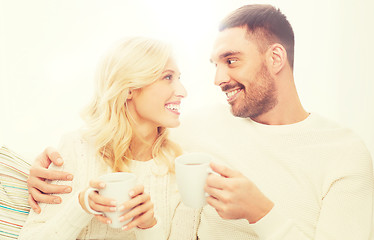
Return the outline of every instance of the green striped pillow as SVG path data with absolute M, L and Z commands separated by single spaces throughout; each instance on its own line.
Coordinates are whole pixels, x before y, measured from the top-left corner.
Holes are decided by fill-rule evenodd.
M 13 239 L 17 239 L 19 232 L 23 225 L 26 219 L 30 209 L 27 199 L 28 198 L 27 183 L 26 183 L 29 172 L 30 164 L 24 160 L 18 155 L 2 145 L 0 148 L 0 187 L 1 185 L 0 194 L 0 239 L 4 240 Z

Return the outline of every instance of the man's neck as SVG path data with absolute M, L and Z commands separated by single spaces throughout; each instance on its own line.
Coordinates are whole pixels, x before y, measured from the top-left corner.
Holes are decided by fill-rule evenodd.
M 282 78 L 277 80 L 278 83 L 280 83 L 277 87 L 277 103 L 275 107 L 269 111 L 256 117 L 251 119 L 259 123 L 270 125 L 286 125 L 296 123 L 302 121 L 307 118 L 309 114 L 303 107 L 297 93 L 292 74 L 291 73 L 286 76 L 282 76 Z
M 271 110 L 270 111 L 259 116 L 251 119 L 255 121 L 262 124 L 273 125 L 287 125 L 292 124 L 303 121 L 304 120 L 309 116 L 309 113 L 305 111 L 301 105 L 300 106 L 300 107 L 295 106 L 291 107 L 290 105 L 289 109 L 281 110 L 276 107 Z

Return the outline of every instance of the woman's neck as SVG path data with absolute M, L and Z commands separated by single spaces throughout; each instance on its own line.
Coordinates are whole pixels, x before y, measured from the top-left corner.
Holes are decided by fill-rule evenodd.
M 152 149 L 153 145 L 157 138 L 158 134 L 157 129 L 154 131 L 139 131 L 139 129 L 138 128 L 133 139 L 130 146 L 131 152 L 134 159 L 134 160 L 143 161 L 147 161 L 152 159 L 153 158 L 152 153 Z

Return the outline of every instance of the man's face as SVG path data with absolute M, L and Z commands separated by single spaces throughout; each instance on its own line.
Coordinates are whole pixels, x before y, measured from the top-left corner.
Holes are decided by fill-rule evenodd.
M 277 104 L 275 83 L 269 72 L 265 62 L 265 55 L 259 52 L 256 42 L 248 38 L 246 28 L 242 27 L 231 28 L 226 29 L 219 33 L 213 48 L 211 60 L 216 66 L 215 85 L 219 86 L 226 95 L 228 103 L 231 105 L 232 114 L 239 117 L 249 117 L 253 119 L 269 111 Z

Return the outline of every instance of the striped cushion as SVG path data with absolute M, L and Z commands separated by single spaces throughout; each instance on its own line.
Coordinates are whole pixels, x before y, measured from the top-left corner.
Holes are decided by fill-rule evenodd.
M 0 240 L 16 239 L 18 238 L 18 234 L 26 219 L 30 209 L 27 199 L 28 198 L 28 194 L 26 181 L 29 173 L 30 164 L 24 160 L 19 156 L 4 146 L 0 148 L 0 224 Z

